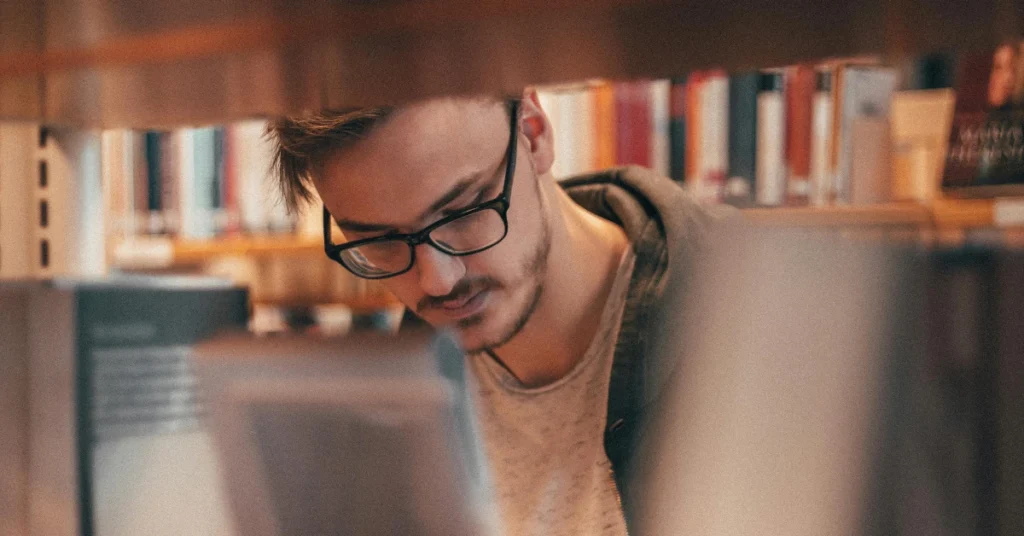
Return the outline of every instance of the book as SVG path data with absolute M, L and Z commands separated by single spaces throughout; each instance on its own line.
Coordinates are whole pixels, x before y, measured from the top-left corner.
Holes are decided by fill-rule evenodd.
M 686 91 L 686 111 L 685 118 L 688 134 L 685 140 L 686 145 L 685 158 L 685 185 L 691 192 L 695 191 L 700 180 L 701 160 L 702 156 L 701 151 L 702 114 L 701 109 L 702 100 L 701 98 L 703 86 L 707 77 L 706 72 L 696 71 L 688 75 Z
M 892 178 L 892 195 L 895 200 L 909 200 L 929 202 L 938 197 L 946 158 L 956 93 L 951 89 L 940 89 L 898 91 L 893 98 L 891 120 L 893 159 Z
M 752 204 L 756 175 L 757 121 L 757 98 L 759 83 L 759 74 L 754 72 L 731 75 L 729 82 L 729 142 L 728 153 L 729 157 L 728 176 L 724 193 L 724 201 L 740 207 Z
M 0 283 L 0 316 L 5 318 L 3 344 L 3 367 L 17 373 L 0 381 L 11 382 L 20 375 L 22 381 L 6 396 L 21 400 L 28 412 L 27 431 L 22 427 L 18 441 L 30 445 L 22 507 L 26 513 L 28 534 L 118 536 L 199 534 L 226 535 L 232 533 L 218 474 L 219 467 L 201 420 L 202 408 L 187 351 L 191 344 L 222 329 L 245 329 L 248 309 L 247 292 L 217 279 L 133 277 L 108 280 L 57 280 L 20 289 Z M 5 405 L 4 419 L 13 418 Z
M 787 68 L 785 76 L 786 82 L 785 98 L 786 102 L 786 155 L 788 175 L 787 180 L 787 205 L 804 205 L 808 203 L 810 190 L 813 100 L 816 88 L 816 73 L 812 65 L 801 64 Z
M 699 130 L 694 130 L 700 141 L 700 153 L 697 181 L 694 192 L 700 200 L 707 202 L 719 202 L 722 198 L 722 192 L 728 167 L 729 133 L 729 79 L 723 71 L 709 71 L 700 89 L 700 113 Z
M 647 88 L 649 94 L 650 110 L 650 155 L 649 159 L 651 169 L 663 177 L 669 177 L 671 172 L 671 141 L 670 137 L 671 121 L 670 115 L 671 81 L 667 79 L 649 80 Z
M 897 74 L 894 69 L 867 65 L 844 65 L 840 67 L 839 88 L 836 105 L 835 124 L 834 153 L 835 171 L 833 188 L 835 201 L 839 203 L 851 203 L 851 179 L 855 138 L 854 129 L 859 120 L 872 119 L 888 121 L 892 97 L 895 91 L 897 82 Z M 877 143 L 873 140 L 864 140 L 870 144 Z
M 107 274 L 105 198 L 103 190 L 102 139 L 100 130 L 62 129 L 51 129 L 45 146 L 38 150 L 39 158 L 47 164 L 47 186 L 37 188 L 37 198 L 41 207 L 45 201 L 47 218 L 44 226 L 41 221 L 37 235 L 40 244 L 36 277 L 44 278 L 77 276 L 95 277 Z
M 687 130 L 686 119 L 687 85 L 686 77 L 678 77 L 671 80 L 669 112 L 670 116 L 669 139 L 670 155 L 670 177 L 680 184 L 684 183 L 686 178 L 686 134 Z
M 604 81 L 597 83 L 594 89 L 594 125 L 596 140 L 596 148 L 595 163 L 596 169 L 605 169 L 615 166 L 617 161 L 617 137 L 615 129 L 617 123 L 615 103 L 614 86 L 611 82 Z
M 646 81 L 615 82 L 615 107 L 617 146 L 616 145 L 617 165 L 638 165 L 651 168 L 651 108 L 650 95 Z
M 809 199 L 810 205 L 821 206 L 831 203 L 833 192 L 833 170 L 832 163 L 834 96 L 832 80 L 832 71 L 825 67 L 816 73 L 816 88 L 813 96 L 812 109 L 812 124 L 810 166 L 811 177 Z
M 1010 40 L 987 52 L 966 54 L 960 59 L 956 85 L 957 97 L 942 187 L 947 194 L 958 196 L 983 196 L 1024 194 L 1024 40 Z
M 778 206 L 784 204 L 786 191 L 785 148 L 785 124 L 784 75 L 777 71 L 768 71 L 760 74 L 760 83 L 757 99 L 757 116 L 756 175 L 756 201 L 758 205 L 769 206 Z

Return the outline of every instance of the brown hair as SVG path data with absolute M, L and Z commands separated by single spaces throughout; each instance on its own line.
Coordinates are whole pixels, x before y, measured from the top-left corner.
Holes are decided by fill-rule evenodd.
M 281 195 L 289 211 L 294 213 L 304 204 L 313 201 L 313 192 L 311 188 L 312 175 L 330 153 L 348 146 L 366 136 L 393 112 L 393 107 L 385 106 L 352 110 L 334 110 L 326 109 L 312 115 L 279 118 L 268 123 L 266 134 L 275 144 L 272 171 L 278 176 Z
M 336 151 L 350 146 L 365 137 L 384 122 L 397 109 L 391 105 L 358 109 L 338 110 L 325 109 L 309 115 L 278 118 L 269 122 L 266 133 L 275 146 L 271 172 L 277 176 L 282 197 L 289 211 L 293 213 L 297 212 L 301 205 L 311 202 L 314 198 L 311 184 L 314 173 L 318 171 L 328 156 Z M 484 101 L 503 102 L 508 112 L 518 97 L 495 98 L 491 97 L 481 97 Z

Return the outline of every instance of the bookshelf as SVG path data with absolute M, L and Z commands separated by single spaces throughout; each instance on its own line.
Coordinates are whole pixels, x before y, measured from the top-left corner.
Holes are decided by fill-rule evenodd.
M 372 2 L 237 0 L 183 4 L 169 0 L 47 0 L 41 9 L 36 0 L 11 0 L 0 7 L 0 116 L 72 125 L 150 127 L 217 121 L 320 107 L 403 101 L 433 95 L 507 91 L 524 86 L 596 78 L 664 77 L 700 68 L 751 68 L 828 57 L 869 53 L 893 56 L 950 48 L 989 47 L 1002 36 L 1020 33 L 1024 4 L 1018 0 L 919 3 L 912 0 L 873 0 L 840 4 L 826 0 L 753 0 L 741 3 L 697 0 L 427 0 L 415 2 Z
M 935 50 L 985 48 L 1024 29 L 1024 0 L 922 4 L 909 0 L 871 0 L 848 5 L 819 0 L 752 0 L 738 4 L 698 0 L 424 0 L 417 2 L 342 2 L 323 0 L 296 3 L 273 0 L 223 0 L 184 6 L 170 0 L 46 0 L 11 0 L 0 7 L 0 118 L 76 128 L 166 128 L 227 122 L 317 108 L 401 102 L 433 95 L 513 91 L 526 85 L 572 83 L 596 77 L 607 79 L 659 78 L 711 67 L 739 70 L 835 57 L 868 54 L 892 60 Z M 940 200 L 931 204 L 903 203 L 857 206 L 746 209 L 747 218 L 760 224 L 829 227 L 912 227 L 922 229 L 974 229 L 1023 226 L 1019 200 Z M 322 259 L 320 239 L 297 234 L 242 236 L 210 240 L 146 239 L 135 244 L 114 241 L 113 267 L 130 268 L 138 262 L 156 270 L 181 271 L 224 257 L 243 257 L 266 263 L 285 258 Z M 284 303 L 294 299 L 273 297 L 266 301 Z M 766 47 L 765 35 L 775 36 Z

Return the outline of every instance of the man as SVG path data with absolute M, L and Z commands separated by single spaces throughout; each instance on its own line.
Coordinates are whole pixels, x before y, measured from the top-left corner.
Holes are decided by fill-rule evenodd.
M 520 100 L 437 99 L 396 109 L 382 108 L 281 119 L 269 127 L 278 147 L 276 161 L 285 198 L 293 209 L 315 189 L 323 201 L 325 228 L 333 216 L 343 234 L 324 233 L 329 255 L 357 276 L 379 279 L 415 314 L 433 325 L 454 328 L 468 353 L 480 423 L 504 526 L 509 534 L 626 534 L 631 502 L 630 455 L 646 408 L 672 365 L 653 359 L 666 288 L 677 284 L 712 218 L 670 181 L 639 168 L 622 169 L 556 182 L 550 171 L 556 155 L 550 125 L 534 91 L 528 89 Z

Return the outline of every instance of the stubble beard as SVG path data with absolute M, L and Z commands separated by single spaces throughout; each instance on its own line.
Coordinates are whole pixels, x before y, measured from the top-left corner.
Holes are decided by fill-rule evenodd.
M 520 286 L 527 285 L 529 289 L 525 304 L 517 313 L 513 322 L 509 323 L 502 331 L 486 340 L 482 341 L 473 347 L 466 347 L 467 353 L 476 353 L 500 347 L 508 342 L 521 332 L 537 309 L 544 291 L 544 281 L 547 269 L 551 246 L 551 229 L 546 212 L 541 211 L 544 215 L 542 222 L 542 236 L 533 252 L 523 264 Z M 455 325 L 460 329 L 467 329 L 481 324 L 486 320 L 484 316 L 465 319 Z

